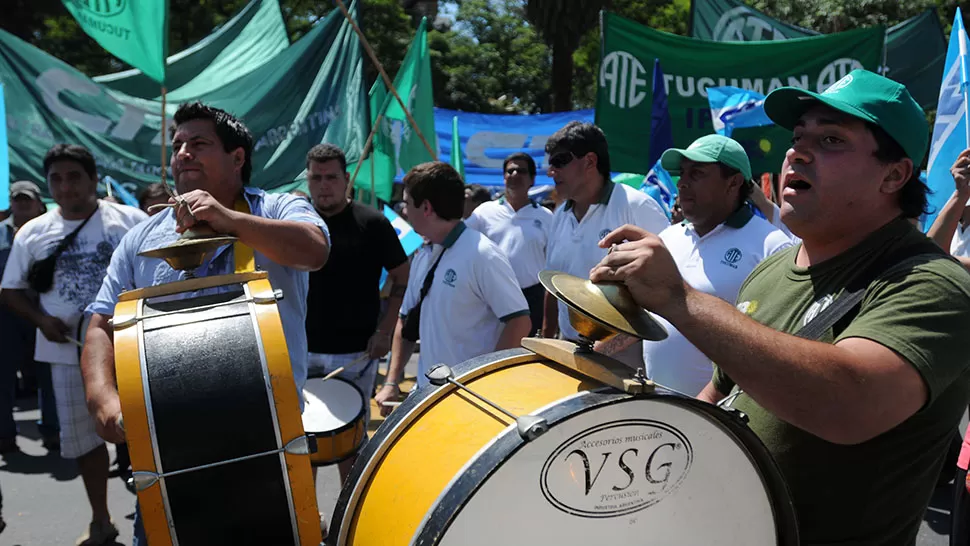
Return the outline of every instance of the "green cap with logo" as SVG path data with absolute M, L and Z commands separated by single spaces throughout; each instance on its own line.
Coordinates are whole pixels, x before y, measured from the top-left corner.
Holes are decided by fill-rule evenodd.
M 721 163 L 729 167 L 736 169 L 742 173 L 746 180 L 751 180 L 752 174 L 749 160 L 744 148 L 736 141 L 723 135 L 713 134 L 696 139 L 687 149 L 668 149 L 661 155 L 661 166 L 670 173 L 676 175 L 680 174 L 682 160 L 686 159 L 700 163 Z
M 844 113 L 871 123 L 881 128 L 898 143 L 918 169 L 927 151 L 929 139 L 928 125 L 923 112 L 904 85 L 864 69 L 856 69 L 819 94 L 795 87 L 782 87 L 770 93 L 764 101 L 764 110 L 768 117 L 783 128 L 793 129 L 800 118 L 812 107 L 820 103 Z

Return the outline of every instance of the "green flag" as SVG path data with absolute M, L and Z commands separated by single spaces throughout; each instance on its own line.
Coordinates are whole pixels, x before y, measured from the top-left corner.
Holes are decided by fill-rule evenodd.
M 136 68 L 161 85 L 165 84 L 167 50 L 168 46 L 168 0 L 62 0 L 63 4 L 78 22 L 82 29 L 112 55 Z
M 361 166 L 354 184 L 355 188 L 369 193 L 373 185 L 375 195 L 385 201 L 390 201 L 396 172 L 394 158 L 394 146 L 390 136 L 390 123 L 382 116 L 378 117 L 388 95 L 387 87 L 379 78 L 372 87 L 369 93 L 369 101 L 371 116 L 371 125 L 382 124 L 373 134 L 370 153 Z M 347 165 L 351 173 L 355 170 L 356 165 Z
M 450 153 L 450 163 L 458 172 L 464 181 L 465 173 L 463 157 L 459 133 L 459 126 L 458 117 L 454 115 L 452 126 L 452 145 Z
M 726 43 L 698 40 L 657 31 L 610 13 L 604 13 L 602 20 L 602 58 L 596 104 L 596 121 L 609 140 L 612 170 L 622 172 L 645 173 L 650 169 L 646 152 L 649 148 L 652 94 L 652 67 L 656 58 L 664 68 L 664 76 L 675 146 L 686 147 L 697 138 L 713 131 L 706 89 L 713 86 L 735 86 L 766 94 L 779 87 L 791 85 L 821 92 L 854 68 L 877 69 L 881 62 L 885 29 L 878 27 L 798 40 L 740 43 Z

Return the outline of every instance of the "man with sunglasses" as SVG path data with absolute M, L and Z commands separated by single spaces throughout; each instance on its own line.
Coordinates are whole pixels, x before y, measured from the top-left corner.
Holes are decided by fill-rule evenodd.
M 532 326 L 529 335 L 535 335 L 542 327 L 545 290 L 538 281 L 538 273 L 544 268 L 547 244 L 553 213 L 530 198 L 528 192 L 535 182 L 536 166 L 532 156 L 519 152 L 506 157 L 503 167 L 506 194 L 497 200 L 484 203 L 477 207 L 465 221 L 466 226 L 482 233 L 496 244 L 506 255 L 515 273 L 516 279 L 528 303 Z
M 623 184 L 614 184 L 610 177 L 610 162 L 607 140 L 601 129 L 592 124 L 572 121 L 548 138 L 545 149 L 549 157 L 548 175 L 555 181 L 555 190 L 565 201 L 554 213 L 547 250 L 545 269 L 555 270 L 586 278 L 591 268 L 605 257 L 607 250 L 599 247 L 598 242 L 613 230 L 624 224 L 631 224 L 657 234 L 669 225 L 666 215 L 657 203 L 647 195 Z M 566 306 L 546 293 L 543 332 L 543 337 L 555 337 L 558 331 L 564 339 L 577 340 L 578 334 L 569 323 Z M 637 342 L 613 356 L 631 366 L 638 367 L 642 362 L 641 343 Z

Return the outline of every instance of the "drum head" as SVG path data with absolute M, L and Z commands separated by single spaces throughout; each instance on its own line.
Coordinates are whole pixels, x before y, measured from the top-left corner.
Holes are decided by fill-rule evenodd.
M 325 380 L 321 378 L 308 379 L 303 390 L 305 402 L 302 417 L 305 432 L 310 433 L 323 433 L 335 431 L 359 418 L 364 410 L 364 398 L 360 391 L 355 385 L 340 377 Z
M 720 410 L 675 396 L 621 398 L 613 403 L 594 405 L 555 423 L 545 434 L 503 454 L 501 436 L 461 473 L 438 501 L 438 507 L 416 534 L 415 540 L 445 530 L 439 544 L 447 546 L 467 546 L 503 544 L 555 544 L 559 546 L 598 544 L 606 537 L 611 545 L 661 544 L 665 546 L 709 544 L 745 546 L 788 543 L 784 537 L 795 536 L 793 517 L 778 508 L 789 501 L 783 483 L 780 491 L 770 485 L 780 483 L 775 469 L 748 439 L 725 426 L 725 416 L 714 416 Z M 476 464 L 495 469 L 485 480 L 465 478 L 476 474 Z M 453 500 L 464 497 L 464 504 L 457 509 L 439 510 Z M 581 406 L 584 398 L 596 398 L 587 392 L 569 402 Z M 485 461 L 489 457 L 504 458 L 504 462 Z M 450 522 L 433 521 L 443 516 Z

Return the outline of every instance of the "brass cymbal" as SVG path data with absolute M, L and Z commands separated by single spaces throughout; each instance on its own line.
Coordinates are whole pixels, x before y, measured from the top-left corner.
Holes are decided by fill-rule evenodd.
M 190 237 L 181 237 L 172 244 L 139 253 L 139 256 L 162 259 L 174 269 L 190 271 L 200 267 L 210 255 L 223 246 L 234 243 L 237 237 L 217 235 L 218 236 Z
M 550 283 L 556 291 L 551 293 L 566 304 L 570 309 L 570 322 L 577 331 L 590 339 L 600 340 L 604 329 L 637 337 L 645 340 L 656 341 L 667 338 L 667 330 L 636 303 L 626 286 L 618 283 L 593 283 L 586 279 L 563 273 L 558 273 L 551 276 Z M 595 324 L 585 324 L 580 320 L 580 325 L 594 336 L 586 335 L 574 322 L 574 318 L 592 320 Z

